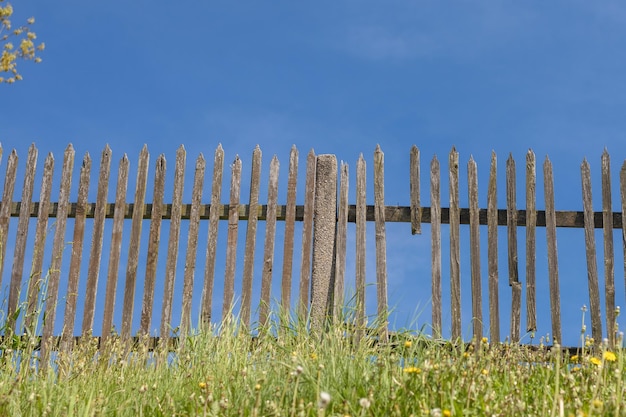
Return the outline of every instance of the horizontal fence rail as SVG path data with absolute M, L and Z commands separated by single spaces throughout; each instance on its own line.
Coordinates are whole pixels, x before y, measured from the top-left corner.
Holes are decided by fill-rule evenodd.
M 77 184 L 73 184 L 75 151 L 69 144 L 60 163 L 61 181 L 57 202 L 51 201 L 55 161 L 51 153 L 45 158 L 38 201 L 33 201 L 38 151 L 33 144 L 28 152 L 20 201 L 14 201 L 18 162 L 15 150 L 8 155 L 0 212 L 0 279 L 7 285 L 2 270 L 9 267 L 8 297 L 2 305 L 6 333 L 39 335 L 44 360 L 52 349 L 70 349 L 78 340 L 76 334 L 89 338 L 100 330 L 100 344 L 112 335 L 127 340 L 150 336 L 151 328 L 158 328 L 159 343 L 188 333 L 193 328 L 192 302 L 201 296 L 199 326 L 212 324 L 218 250 L 226 252 L 223 279 L 222 320 L 229 316 L 236 298 L 242 303 L 239 318 L 246 327 L 252 328 L 253 283 L 260 279 L 259 324 L 268 323 L 272 298 L 288 310 L 292 303 L 291 284 L 297 279 L 297 310 L 303 318 L 310 314 L 312 328 L 322 328 L 327 317 L 341 317 L 346 291 L 348 223 L 355 223 L 355 323 L 358 328 L 366 323 L 365 302 L 366 222 L 375 222 L 376 274 L 376 303 L 378 316 L 383 320 L 379 337 L 387 338 L 388 293 L 386 223 L 409 222 L 411 234 L 421 234 L 423 223 L 430 224 L 432 336 L 442 336 L 442 225 L 449 225 L 449 273 L 451 338 L 461 339 L 460 226 L 469 224 L 472 337 L 477 340 L 483 337 L 483 294 L 488 295 L 489 335 L 493 341 L 501 341 L 499 283 L 505 275 L 511 290 L 509 341 L 519 342 L 523 326 L 529 333 L 537 330 L 536 245 L 538 227 L 545 228 L 547 251 L 551 333 L 554 340 L 562 340 L 559 271 L 556 246 L 556 228 L 584 228 L 592 338 L 598 343 L 603 333 L 594 229 L 603 229 L 605 306 L 604 329 L 611 347 L 616 341 L 613 229 L 626 233 L 626 164 L 620 171 L 621 212 L 612 211 L 609 154 L 602 153 L 602 212 L 592 211 L 590 168 L 586 160 L 581 166 L 583 211 L 555 211 L 552 163 L 546 158 L 543 165 L 544 210 L 536 210 L 536 156 L 529 150 L 524 163 L 525 209 L 518 209 L 516 164 L 511 156 L 505 161 L 506 208 L 497 208 L 497 156 L 492 153 L 487 191 L 487 208 L 479 208 L 477 163 L 471 158 L 467 166 L 468 208 L 459 205 L 459 153 L 453 148 L 448 157 L 448 197 L 442 195 L 440 162 L 435 156 L 429 163 L 430 207 L 421 207 L 420 149 L 410 149 L 409 206 L 385 206 L 384 152 L 378 146 L 373 155 L 373 205 L 366 204 L 366 161 L 361 154 L 356 165 L 356 204 L 348 204 L 349 167 L 331 155 L 315 155 L 312 149 L 306 157 L 303 204 L 296 204 L 299 156 L 295 145 L 291 150 L 287 171 L 286 205 L 278 205 L 280 164 L 276 156 L 270 162 L 266 204 L 260 204 L 261 149 L 253 150 L 248 198 L 242 201 L 242 161 L 237 157 L 226 174 L 222 145 L 215 150 L 210 188 L 205 182 L 208 166 L 202 154 L 194 161 L 191 202 L 183 202 L 187 151 L 181 146 L 176 152 L 171 202 L 164 202 L 167 164 L 162 154 L 155 163 L 152 201 L 146 201 L 151 158 L 145 145 L 139 156 L 133 202 L 128 202 L 130 163 L 125 155 L 120 159 L 116 174 L 112 170 L 112 151 L 107 145 L 102 153 L 96 179 L 89 153 L 82 158 Z M 498 265 L 498 226 L 506 227 L 507 268 Z M 517 228 L 525 227 L 525 274 L 519 274 Z M 261 270 L 255 264 L 258 221 L 265 221 Z M 282 269 L 275 266 L 277 220 L 285 223 L 281 244 Z M 175 282 L 183 279 L 179 321 L 173 319 Z M 480 233 L 485 231 L 487 225 L 487 265 L 481 265 Z M 136 298 L 142 298 L 138 332 L 133 332 Z M 280 296 L 271 297 L 272 280 L 280 274 Z M 69 268 L 62 267 L 63 250 L 70 240 Z M 300 252 L 299 277 L 293 277 L 294 253 Z M 197 253 L 204 250 L 204 270 L 196 271 Z M 296 249 L 296 222 L 302 223 L 301 247 Z M 62 333 L 55 332 L 56 314 L 63 314 Z M 240 222 L 246 221 L 245 241 L 238 242 Z M 29 247 L 30 219 L 35 219 L 33 247 Z M 96 202 L 88 202 L 89 187 L 97 187 Z M 156 298 L 161 304 L 160 320 L 153 318 Z M 208 221 L 207 237 L 200 236 L 201 221 Z M 108 202 L 109 187 L 115 186 L 115 202 Z M 219 233 L 219 221 L 227 222 L 225 236 Z M 235 290 L 241 264 L 241 293 Z M 76 324 L 79 308 L 83 315 L 80 330 Z M 77 190 L 77 201 L 69 201 L 74 186 Z M 17 218 L 17 230 L 11 230 L 11 217 Z M 243 260 L 238 258 L 238 246 L 245 248 Z M 49 267 L 44 267 L 45 254 L 51 254 Z M 525 327 L 520 320 L 523 306 L 526 313 Z M 13 255 L 6 253 L 10 235 Z M 167 229 L 167 241 L 161 242 L 161 234 Z M 226 175 L 229 185 L 227 190 L 222 186 Z M 127 269 L 120 277 L 120 264 Z M 450 207 L 442 207 L 442 197 Z M 196 281 L 201 291 L 193 291 Z

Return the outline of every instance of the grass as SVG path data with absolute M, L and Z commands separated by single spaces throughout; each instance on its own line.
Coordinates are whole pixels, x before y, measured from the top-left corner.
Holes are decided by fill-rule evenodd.
M 621 349 L 612 351 L 604 344 L 571 357 L 560 349 L 538 350 L 510 344 L 490 344 L 484 339 L 475 344 L 456 346 L 411 332 L 396 333 L 392 343 L 377 343 L 366 336 L 358 344 L 343 326 L 335 326 L 322 335 L 311 335 L 304 324 L 292 322 L 288 329 L 273 327 L 263 330 L 254 341 L 234 324 L 189 336 L 171 353 L 139 349 L 131 353 L 119 339 L 112 338 L 101 355 L 95 343 L 79 344 L 68 354 L 58 354 L 52 369 L 37 365 L 37 352 L 28 344 L 15 351 L 10 338 L 5 338 L 0 364 L 0 415 L 25 416 L 393 416 L 626 416 L 624 401 L 624 355 Z

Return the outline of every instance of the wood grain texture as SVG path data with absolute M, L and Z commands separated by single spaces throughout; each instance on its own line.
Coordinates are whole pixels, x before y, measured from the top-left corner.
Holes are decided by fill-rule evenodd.
M 378 144 L 374 154 L 374 190 L 375 212 L 375 230 L 377 293 L 377 315 L 382 328 L 380 337 L 385 341 L 388 336 L 388 310 L 387 277 L 386 233 L 385 216 L 384 193 L 384 154 Z
M 508 266 L 509 284 L 512 289 L 511 324 L 510 326 L 511 332 L 510 336 L 513 343 L 517 343 L 520 339 L 521 335 L 521 285 L 519 281 L 517 239 L 517 211 L 516 207 L 517 203 L 516 190 L 517 185 L 516 178 L 516 166 L 511 154 L 506 163 L 506 185 L 507 207 L 507 236 L 508 258 Z
M 133 214 L 131 223 L 130 240 L 128 252 L 122 315 L 121 336 L 124 341 L 129 340 L 131 336 L 137 275 L 143 218 L 143 212 L 146 192 L 149 160 L 149 156 L 147 145 L 144 145 L 140 153 L 137 172 Z
M 499 291 L 498 282 L 499 278 L 498 269 L 498 236 L 497 213 L 497 158 L 495 152 L 492 152 L 489 178 L 487 199 L 488 221 L 488 281 L 489 303 L 489 335 L 492 343 L 496 343 L 500 341 L 499 295 Z
M 432 316 L 433 338 L 442 337 L 442 271 L 441 248 L 441 214 L 440 206 L 441 202 L 440 181 L 440 164 L 436 156 L 431 160 L 430 175 L 430 199 L 432 207 L 431 218 L 431 244 L 432 250 L 431 254 L 432 294 Z
M 0 205 L 0 282 L 1 284 L 6 256 L 7 243 L 9 234 L 10 216 L 17 171 L 18 159 L 17 153 L 14 149 L 9 156 L 7 163 L 7 167 L 2 198 Z
M 281 306 L 285 311 L 289 311 L 291 302 L 291 295 L 293 268 L 293 257 L 295 226 L 296 204 L 296 193 L 298 162 L 298 151 L 294 144 L 291 149 L 290 156 L 287 189 L 287 198 L 284 235 L 283 252 L 282 278 L 281 293 Z
M 101 333 L 102 343 L 105 344 L 109 336 L 114 332 L 113 323 L 113 317 L 117 286 L 123 230 L 124 216 L 123 208 L 125 203 L 127 188 L 129 168 L 129 161 L 125 153 L 119 164 L 115 204 L 116 208 L 114 216 L 107 275 L 107 280 L 105 294 L 105 301 Z
M 473 336 L 474 340 L 478 343 L 482 338 L 482 328 L 483 324 L 482 307 L 482 293 L 480 255 L 480 239 L 478 217 L 478 187 L 477 166 L 472 156 L 468 164 L 468 192 L 470 208 L 470 255 L 471 277 L 472 305 L 472 314 Z
M 252 160 L 249 203 L 249 212 L 247 224 L 245 247 L 245 253 L 243 269 L 241 305 L 240 321 L 250 329 L 251 321 L 252 291 L 254 268 L 255 247 L 258 222 L 258 210 L 254 210 L 253 207 L 258 207 L 260 183 L 261 179 L 261 165 L 262 153 L 258 144 L 253 152 Z
M 165 280 L 164 285 L 160 327 L 160 336 L 165 344 L 169 343 L 170 332 L 174 330 L 172 324 L 172 306 L 174 294 L 174 289 L 179 248 L 181 221 L 181 209 L 183 194 L 186 159 L 186 151 L 182 145 L 177 149 L 175 165 L 173 195 L 172 196 L 172 213 L 170 223 L 165 272 Z
M 316 158 L 313 148 L 311 149 L 307 156 L 305 187 L 305 197 L 303 210 L 302 253 L 300 273 L 299 298 L 299 306 L 298 311 L 301 319 L 306 319 L 308 315 L 310 304 L 310 290 L 312 251 L 313 225 L 313 220 L 315 196 Z
M 75 217 L 74 228 L 72 243 L 72 250 L 67 287 L 64 318 L 64 322 L 62 334 L 62 350 L 68 351 L 73 348 L 72 341 L 74 334 L 78 293 L 78 289 L 83 250 L 83 245 L 86 219 L 84 214 L 89 192 L 91 165 L 91 159 L 88 152 L 83 159 L 80 174 L 77 204 L 77 216 Z
M 584 230 L 587 267 L 588 286 L 592 336 L 598 344 L 602 339 L 602 323 L 600 307 L 600 300 L 596 254 L 596 246 L 592 215 L 593 214 L 590 166 L 585 159 L 581 165 L 583 207 L 585 212 L 585 222 L 586 226 Z
M 334 295 L 333 300 L 334 306 L 333 319 L 343 319 L 343 312 L 344 302 L 346 265 L 347 245 L 347 226 L 348 204 L 349 174 L 348 164 L 342 162 L 340 168 L 340 183 L 338 209 L 337 227 L 335 249 L 335 270 Z
M 261 327 L 268 324 L 270 308 L 270 300 L 274 263 L 275 236 L 276 232 L 276 221 L 274 213 L 276 209 L 278 194 L 279 161 L 276 156 L 271 159 L 268 186 L 268 219 L 266 222 L 263 261 L 262 279 L 261 286 L 261 301 L 259 309 L 259 320 Z
M 7 327 L 14 331 L 17 319 L 14 315 L 16 314 L 18 308 L 19 298 L 19 293 L 22 283 L 29 224 L 29 215 L 31 208 L 38 151 L 33 143 L 29 148 L 20 205 L 20 214 L 17 229 L 11 276 L 9 295 L 7 309 Z
M 212 298 L 215 273 L 216 252 L 218 233 L 219 210 L 223 175 L 224 152 L 220 143 L 215 151 L 212 184 L 211 205 L 209 217 L 209 226 L 207 242 L 204 283 L 203 288 L 201 318 L 202 324 L 205 328 L 211 323 L 212 307 Z
M 459 189 L 459 155 L 454 146 L 449 155 L 449 187 L 450 205 L 449 212 L 450 236 L 450 278 L 452 329 L 452 339 L 456 341 L 461 339 L 461 299 L 460 276 L 460 236 Z M 443 210 L 442 212 L 442 224 L 443 222 Z
M 366 322 L 365 310 L 366 296 L 366 222 L 365 214 L 366 204 L 366 162 L 361 153 L 357 162 L 356 185 L 356 277 L 356 327 L 359 332 L 362 330 Z
M 143 298 L 139 332 L 140 336 L 145 336 L 150 333 L 151 327 L 154 304 L 154 298 L 156 278 L 160 245 L 160 240 L 162 224 L 162 211 L 165 185 L 166 159 L 162 153 L 157 159 L 155 167 L 155 174 L 153 194 L 153 207 L 149 233 Z
M 411 230 L 413 235 L 417 234 L 421 234 L 421 218 L 420 191 L 420 151 L 414 144 L 411 149 L 410 158 L 410 190 L 411 212 Z
M 526 235 L 526 284 L 527 332 L 535 333 L 537 329 L 536 298 L 536 226 L 537 222 L 536 199 L 536 159 L 533 151 L 529 150 L 526 155 Z
M 64 155 L 59 196 L 59 215 L 56 221 L 53 243 L 50 270 L 46 295 L 45 308 L 45 318 L 42 335 L 41 358 L 41 363 L 47 365 L 49 360 L 50 346 L 51 339 L 54 334 L 54 330 L 58 301 L 60 275 L 61 269 L 63 252 L 65 247 L 65 236 L 67 219 L 67 215 L 74 163 L 75 152 L 71 143 L 65 150 Z
M 612 215 L 612 197 L 611 186 L 610 157 L 606 148 L 601 156 L 602 176 L 602 201 L 603 223 L 604 257 L 604 274 L 605 302 L 606 320 L 607 336 L 609 343 L 609 348 L 613 349 L 615 345 L 616 329 L 615 294 L 614 269 L 613 226 L 611 219 Z
M 195 162 L 194 181 L 192 191 L 192 214 L 189 223 L 183 280 L 183 291 L 182 306 L 180 328 L 180 334 L 184 336 L 189 334 L 191 327 L 191 310 L 194 282 L 199 232 L 200 215 L 199 211 L 202 197 L 206 164 L 204 157 L 201 153 Z
M 557 243 L 556 232 L 556 221 L 554 201 L 554 186 L 552 166 L 550 160 L 546 157 L 544 164 L 544 199 L 546 207 L 546 232 L 548 256 L 550 303 L 551 310 L 552 332 L 553 342 L 562 343 L 561 332 L 560 290 L 559 282 Z
M 235 278 L 238 237 L 239 208 L 242 162 L 237 155 L 231 167 L 231 173 L 230 196 L 228 226 L 226 250 L 226 260 L 224 280 L 224 296 L 222 306 L 222 321 L 227 320 L 232 313 L 232 307 L 234 300 L 234 284 Z

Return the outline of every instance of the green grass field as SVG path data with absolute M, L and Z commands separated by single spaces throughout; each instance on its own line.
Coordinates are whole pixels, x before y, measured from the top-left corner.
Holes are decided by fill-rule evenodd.
M 188 337 L 170 354 L 139 350 L 129 354 L 119 340 L 114 339 L 99 356 L 95 344 L 80 344 L 70 354 L 57 356 L 55 368 L 46 368 L 26 359 L 19 362 L 13 345 L 1 346 L 0 373 L 0 416 L 352 416 L 624 416 L 624 353 L 601 344 L 595 349 L 582 349 L 578 355 L 571 356 L 558 349 L 532 349 L 506 344 L 490 344 L 485 338 L 474 345 L 455 346 L 409 332 L 394 335 L 394 343 L 372 343 L 370 338 L 363 338 L 359 344 L 339 326 L 320 336 L 308 334 L 305 326 L 293 323 L 289 330 L 274 327 L 253 341 L 248 335 L 238 334 L 234 325 Z M 21 357 L 36 355 L 25 346 Z

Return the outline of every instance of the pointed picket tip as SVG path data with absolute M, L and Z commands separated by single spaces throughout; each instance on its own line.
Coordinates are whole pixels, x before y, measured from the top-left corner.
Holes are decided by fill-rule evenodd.
M 54 157 L 53 153 L 51 152 L 49 152 L 46 157 L 46 162 L 49 161 L 53 162 L 55 160 Z
M 144 143 L 144 144 L 141 151 L 143 153 L 148 151 L 148 148 L 146 143 Z
M 315 155 L 315 153 L 314 148 L 311 148 L 309 152 L 309 155 Z
M 74 152 L 74 148 L 72 144 L 73 143 L 69 143 L 65 150 L 65 152 Z
M 383 153 L 381 148 L 380 145 L 381 144 L 377 144 L 376 146 L 375 153 Z
M 360 160 L 364 159 L 363 154 L 364 153 L 360 153 L 359 157 L 359 161 Z
M 202 151 L 197 158 L 198 161 L 203 160 L 201 161 L 206 161 L 204 156 L 203 155 Z
M 218 151 L 223 151 L 223 148 L 221 143 L 218 143 L 218 147 L 215 149 Z
M 432 160 L 433 161 L 438 161 L 438 159 L 437 154 L 434 154 Z
M 87 151 L 84 156 L 83 158 L 82 167 L 84 168 L 91 165 L 91 158 L 89 152 Z
M 472 154 L 470 154 L 469 164 L 470 163 L 475 163 L 474 159 Z
M 123 162 L 127 162 L 129 161 L 128 157 L 126 153 L 124 153 L 122 158 L 121 161 Z
M 457 152 L 456 148 L 453 144 L 451 151 L 449 152 L 453 153 Z

